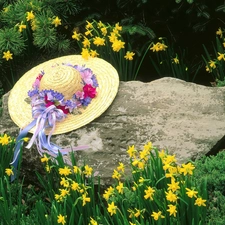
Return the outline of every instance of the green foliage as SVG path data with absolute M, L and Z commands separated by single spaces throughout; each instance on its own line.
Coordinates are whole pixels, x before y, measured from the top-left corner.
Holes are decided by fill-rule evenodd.
M 156 71 L 160 77 L 172 77 L 180 79 L 187 81 L 194 81 L 197 75 L 200 68 L 200 66 L 198 66 L 196 70 L 196 65 L 192 65 L 189 61 L 187 57 L 187 54 L 185 50 L 179 49 L 177 53 L 173 45 L 169 45 L 166 38 L 160 38 L 159 42 L 158 43 L 152 45 L 154 46 L 150 49 L 154 52 L 152 56 L 150 56 L 151 62 L 153 65 Z
M 224 161 L 225 159 L 225 151 L 223 150 L 214 156 L 204 156 L 204 157 L 196 161 L 195 179 L 201 183 L 204 179 L 207 179 L 207 186 L 209 202 L 208 208 L 207 219 L 208 223 L 206 224 L 215 225 L 220 225 L 225 224 L 225 188 L 224 190 L 225 182 L 225 173 L 224 175 L 225 167 Z
M 222 86 L 224 85 L 225 75 L 225 43 L 224 34 L 225 30 L 222 30 L 220 27 L 217 32 L 216 32 L 218 36 L 216 37 L 216 41 L 215 45 L 213 42 L 213 47 L 212 51 L 209 52 L 204 44 L 203 46 L 205 53 L 206 54 L 202 56 L 206 66 L 206 70 L 209 74 L 210 72 L 215 81 L 217 86 Z

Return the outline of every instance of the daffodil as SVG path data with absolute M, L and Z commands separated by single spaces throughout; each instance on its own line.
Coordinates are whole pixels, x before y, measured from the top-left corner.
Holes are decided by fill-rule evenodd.
M 80 40 L 81 36 L 81 34 L 76 32 L 77 31 L 74 31 L 72 37 L 74 39 L 78 41 Z
M 97 46 L 101 46 L 105 45 L 105 39 L 100 37 L 96 37 L 92 40 L 94 40 L 93 43 L 94 44 Z
M 81 54 L 83 58 L 87 60 L 88 59 L 90 55 L 88 49 L 86 48 L 82 48 L 82 50 Z
M 12 55 L 14 55 L 8 50 L 7 52 L 3 52 L 3 57 L 1 58 L 5 58 L 8 62 L 9 59 L 13 59 Z
M 161 211 L 157 211 L 159 212 L 154 212 L 150 215 L 154 218 L 153 219 L 157 221 L 158 220 L 160 219 L 158 218 L 165 218 L 165 216 L 163 216 Z
M 59 27 L 57 26 L 61 25 L 61 18 L 60 20 L 58 16 L 57 16 L 53 19 L 52 24 L 56 26 L 54 27 Z
M 87 24 L 85 28 L 88 29 L 92 29 L 93 27 L 92 22 L 91 24 L 88 20 L 87 22 L 86 20 Z
M 125 42 L 124 42 L 120 40 L 117 39 L 113 42 L 112 47 L 113 51 L 118 52 L 123 48 L 124 48 Z
M 83 203 L 82 206 L 86 205 L 86 202 L 90 202 L 91 200 L 89 196 L 88 198 L 86 193 L 82 195 L 82 199 Z
M 145 189 L 144 191 L 145 193 L 144 198 L 147 199 L 153 200 L 153 196 L 155 191 L 152 187 L 149 186 L 146 191 Z
M 0 137 L 0 144 L 3 145 L 8 145 L 9 144 L 11 140 L 10 136 L 9 136 L 6 134 L 4 134 L 3 137 Z
M 45 153 L 41 159 L 41 161 L 42 163 L 50 161 L 49 160 L 49 159 L 46 155 Z
M 114 188 L 110 186 L 108 189 L 107 187 L 107 191 L 106 189 L 103 195 L 103 197 L 107 202 L 110 197 L 114 192 Z
M 57 217 L 58 218 L 57 221 L 60 225 L 61 222 L 62 225 L 66 224 L 66 218 L 65 220 L 66 217 L 61 215 L 60 213 Z
M 89 167 L 90 166 L 86 165 L 85 164 L 84 171 L 83 173 L 87 175 L 87 176 L 91 176 L 93 171 L 93 168 Z
M 7 175 L 8 176 L 14 175 L 13 170 L 9 168 L 7 168 L 6 167 L 5 172 Z
M 179 182 L 180 181 L 176 182 L 175 183 L 175 179 L 173 177 L 171 180 L 171 183 L 166 185 L 170 186 L 168 188 L 168 190 L 172 190 L 174 192 L 179 189 L 180 189 Z
M 123 57 L 127 60 L 131 60 L 129 61 L 133 60 L 133 56 L 136 54 L 133 52 L 127 51 L 125 56 Z
M 195 205 L 200 206 L 206 206 L 205 202 L 207 201 L 205 200 L 204 200 L 200 197 L 195 200 Z
M 176 194 L 174 194 L 170 189 L 169 191 L 164 193 L 166 193 L 166 199 L 171 202 L 176 202 L 178 198 Z
M 188 197 L 192 198 L 195 197 L 196 199 L 198 192 L 192 189 L 186 188 L 185 188 L 187 192 L 185 193 L 189 196 Z
M 209 61 L 209 66 L 214 69 L 216 68 L 216 62 L 212 60 Z
M 176 206 L 175 205 L 171 205 L 171 204 L 167 206 L 170 207 L 166 210 L 170 213 L 170 217 L 172 214 L 175 218 L 176 217 L 177 209 L 176 211 Z
M 22 29 L 26 29 L 26 25 L 24 23 L 23 25 L 23 20 L 19 26 L 19 31 L 20 33 L 24 30 Z
M 117 207 L 114 203 L 113 201 L 111 204 L 108 204 L 108 208 L 107 209 L 111 216 L 114 214 L 116 214 Z
M 122 182 L 118 182 L 120 183 L 116 186 L 116 188 L 121 195 L 123 193 L 123 189 L 124 187 Z
M 77 182 L 73 181 L 72 180 L 71 189 L 75 191 L 79 189 L 79 184 Z
M 70 167 L 69 169 L 66 165 L 64 168 L 59 168 L 59 174 L 62 175 L 67 176 L 72 173 Z
M 35 17 L 33 13 L 33 11 L 29 11 L 31 12 L 27 12 L 27 18 L 26 16 L 27 21 L 33 20 Z
M 121 175 L 118 171 L 114 169 L 114 171 L 112 177 L 113 178 L 115 179 L 120 180 L 121 176 Z
M 195 168 L 193 164 L 189 163 L 187 164 L 182 164 L 182 166 L 180 170 L 180 172 L 184 174 L 185 175 L 190 174 L 188 175 L 193 175 L 193 171 Z
M 223 33 L 221 28 L 220 28 L 216 31 L 216 35 L 220 36 L 221 39 L 223 37 Z
M 96 50 L 90 50 L 90 56 L 93 57 L 97 57 L 99 55 Z
M 134 157 L 136 152 L 137 152 L 135 149 L 134 145 L 131 146 L 130 145 L 127 151 L 127 153 L 128 153 L 130 158 Z
M 91 217 L 90 216 L 90 221 L 89 225 L 98 225 L 97 221 L 95 220 Z
M 217 58 L 219 61 L 223 59 L 225 62 L 225 54 L 223 53 L 219 53 L 218 51 L 219 56 Z

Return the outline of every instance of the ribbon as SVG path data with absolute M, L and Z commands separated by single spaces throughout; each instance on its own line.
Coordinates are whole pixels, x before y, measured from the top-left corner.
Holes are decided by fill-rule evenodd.
M 63 155 L 67 155 L 69 153 L 73 151 L 81 150 L 89 148 L 88 146 L 80 146 L 62 149 L 62 148 L 54 144 L 50 141 L 52 135 L 55 129 L 56 122 L 59 122 L 65 119 L 66 116 L 61 109 L 57 109 L 55 105 L 50 105 L 47 109 L 43 102 L 44 101 L 36 100 L 32 108 L 32 113 L 34 120 L 27 126 L 22 130 L 20 132 L 16 140 L 13 161 L 10 163 L 13 167 L 13 173 L 15 174 L 10 177 L 12 182 L 16 177 L 17 170 L 21 147 L 24 141 L 23 140 L 27 135 L 29 131 L 32 127 L 36 127 L 34 132 L 26 148 L 30 149 L 35 142 L 38 151 L 41 156 L 46 153 L 56 158 L 59 152 Z M 51 128 L 51 129 L 47 138 L 45 132 L 46 128 Z

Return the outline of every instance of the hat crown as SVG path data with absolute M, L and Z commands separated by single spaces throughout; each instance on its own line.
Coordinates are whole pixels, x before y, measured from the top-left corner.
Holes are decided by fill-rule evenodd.
M 65 65 L 56 65 L 49 68 L 45 68 L 44 73 L 45 71 L 45 73 L 40 83 L 40 90 L 53 90 L 63 94 L 65 99 L 67 100 L 71 99 L 74 93 L 78 91 L 82 91 L 83 84 L 82 83 L 82 79 L 80 73 L 74 67 Z

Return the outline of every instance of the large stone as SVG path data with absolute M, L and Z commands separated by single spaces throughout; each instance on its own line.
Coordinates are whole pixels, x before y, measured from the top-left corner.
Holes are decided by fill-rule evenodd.
M 163 78 L 147 83 L 137 81 L 125 82 L 120 82 L 119 92 L 113 103 L 106 112 L 89 124 L 77 130 L 64 134 L 53 136 L 52 141 L 61 146 L 65 146 L 89 145 L 89 149 L 76 152 L 78 163 L 82 164 L 84 161 L 98 171 L 103 183 L 109 183 L 113 172 L 120 161 L 126 164 L 130 161 L 126 152 L 129 145 L 135 145 L 137 149 L 142 147 L 146 142 L 151 141 L 153 144 L 161 149 L 168 149 L 169 153 L 175 154 L 179 162 L 183 163 L 189 160 L 193 160 L 212 151 L 217 149 L 223 140 L 225 131 L 225 88 L 207 87 L 183 81 L 173 78 Z M 26 176 L 30 177 L 34 176 L 33 170 L 41 171 L 42 166 L 36 150 L 34 146 L 31 150 L 24 149 L 23 156 L 23 170 Z M 19 129 L 11 120 L 8 113 L 7 107 L 8 93 L 4 97 L 4 107 L 0 125 L 0 133 L 6 132 L 14 136 L 18 134 Z

